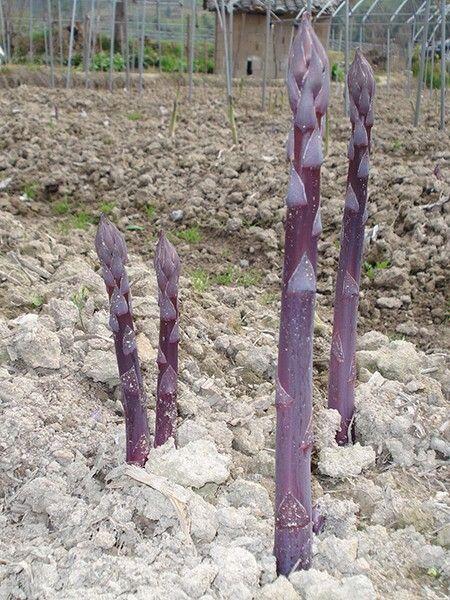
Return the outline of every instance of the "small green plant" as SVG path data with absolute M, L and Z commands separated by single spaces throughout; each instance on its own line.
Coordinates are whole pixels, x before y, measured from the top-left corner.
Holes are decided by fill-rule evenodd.
M 378 262 L 372 263 L 366 261 L 363 265 L 365 274 L 369 279 L 373 279 L 375 276 L 377 271 L 382 270 L 388 269 L 391 263 L 387 260 Z
M 233 283 L 234 279 L 234 268 L 230 266 L 224 271 L 216 275 L 214 279 L 216 284 L 221 285 L 230 285 Z
M 278 299 L 278 293 L 272 292 L 265 292 L 261 297 L 261 302 L 266 305 L 272 305 L 277 303 Z
M 237 280 L 237 284 L 244 287 L 248 287 L 256 285 L 261 282 L 261 276 L 260 272 L 259 272 L 254 269 L 250 269 L 245 271 L 238 275 Z
M 142 119 L 142 114 L 136 111 L 133 111 L 127 115 L 128 120 L 133 121 L 138 121 Z
M 94 223 L 94 219 L 92 215 L 83 211 L 82 211 L 73 216 L 71 223 L 72 227 L 76 229 L 80 229 L 84 230 L 88 228 L 88 226 Z
M 203 269 L 195 269 L 191 274 L 191 280 L 195 291 L 200 292 L 200 293 L 205 291 L 209 288 L 211 284 L 210 277 Z
M 101 71 L 105 72 L 110 70 L 110 58 L 109 53 L 105 52 L 99 52 L 94 55 L 92 59 L 91 65 L 92 71 Z M 122 56 L 120 53 L 116 53 L 113 58 L 113 67 L 114 71 L 119 72 L 124 71 L 125 64 Z
M 201 241 L 202 237 L 201 233 L 198 228 L 194 226 L 190 228 L 177 232 L 176 235 L 179 238 L 189 243 L 193 243 L 193 244 L 197 243 Z
M 35 308 L 33 309 L 37 309 L 39 308 L 43 305 L 44 301 L 44 298 L 41 296 L 36 294 L 31 297 L 30 302 L 31 307 Z
M 53 211 L 58 215 L 64 215 L 68 213 L 70 209 L 69 202 L 65 199 L 55 203 L 53 207 Z
M 156 208 L 154 205 L 148 204 L 145 209 L 146 214 L 148 219 L 152 221 L 155 217 L 156 213 Z
M 345 78 L 345 72 L 341 65 L 338 63 L 334 63 L 331 68 L 331 80 L 339 82 L 343 82 Z
M 82 286 L 79 290 L 72 295 L 71 300 L 76 307 L 78 311 L 79 318 L 81 327 L 84 332 L 86 329 L 83 321 L 83 317 L 82 313 L 86 305 L 87 300 L 89 296 L 88 291 L 86 287 Z
M 103 202 L 100 207 L 100 211 L 104 214 L 109 216 L 115 207 L 115 203 L 113 202 Z
M 33 182 L 29 182 L 31 183 L 26 183 L 23 187 L 23 194 L 27 196 L 28 199 L 33 200 L 36 198 L 39 188 L 38 184 Z
M 397 139 L 393 141 L 392 148 L 393 150 L 397 150 L 403 147 L 403 142 Z

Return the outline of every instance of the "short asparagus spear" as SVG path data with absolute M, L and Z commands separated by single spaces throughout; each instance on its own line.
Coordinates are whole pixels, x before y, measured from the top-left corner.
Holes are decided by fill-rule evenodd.
M 304 15 L 293 42 L 289 59 L 287 82 L 290 103 L 293 114 L 293 128 L 287 144 L 288 157 L 292 160 L 290 180 L 286 199 L 287 211 L 285 230 L 285 247 L 276 393 L 277 424 L 276 429 L 276 486 L 275 509 L 275 551 L 278 574 L 287 575 L 296 568 L 306 569 L 310 566 L 312 541 L 311 450 L 313 442 L 312 425 L 312 349 L 316 278 L 317 240 L 321 232 L 320 209 L 320 169 L 323 161 L 322 150 L 321 123 L 327 109 L 329 92 L 329 68 L 327 56 L 312 28 L 309 15 Z
M 180 260 L 174 247 L 168 240 L 162 231 L 157 244 L 154 263 L 155 267 L 159 291 L 160 322 L 159 347 L 157 362 L 159 370 L 157 390 L 155 436 L 154 441 L 155 448 L 162 445 L 171 437 L 176 438 L 176 428 L 177 406 L 176 398 L 178 371 L 178 344 L 179 340 L 178 309 L 178 283 L 180 272 Z
M 358 49 L 354 60 L 349 70 L 347 80 L 350 104 L 350 115 L 352 130 L 348 148 L 348 156 L 349 162 L 339 261 L 334 308 L 334 317 L 330 364 L 328 394 L 328 407 L 338 410 L 341 416 L 341 427 L 336 437 L 338 444 L 346 444 L 353 439 L 352 427 L 354 408 L 356 330 L 362 255 L 364 239 L 364 228 L 367 217 L 367 189 L 369 170 L 370 139 L 373 122 L 373 104 L 375 85 L 372 69 Z
M 126 430 L 126 462 L 140 466 L 144 466 L 149 452 L 149 432 L 145 396 L 137 351 L 131 305 L 130 287 L 125 267 L 127 260 L 127 251 L 124 238 L 117 228 L 102 215 L 100 221 L 95 241 L 96 250 L 102 266 L 102 274 L 107 290 L 110 302 L 110 313 L 109 324 L 114 336 L 115 349 L 122 390 L 122 400 L 124 409 Z

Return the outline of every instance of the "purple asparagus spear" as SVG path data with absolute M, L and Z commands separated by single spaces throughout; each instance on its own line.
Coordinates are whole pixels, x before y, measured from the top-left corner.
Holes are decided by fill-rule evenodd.
M 126 430 L 126 462 L 144 467 L 149 451 L 149 432 L 145 396 L 137 351 L 131 305 L 130 288 L 126 271 L 124 266 L 127 261 L 127 251 L 125 241 L 122 235 L 115 226 L 103 215 L 101 215 L 95 241 L 96 250 L 102 266 L 102 274 L 107 290 L 110 301 L 110 315 L 109 324 L 114 337 L 116 355 L 122 390 L 122 399 L 124 410 Z
M 178 348 L 179 336 L 178 313 L 178 283 L 180 272 L 180 260 L 174 247 L 168 240 L 162 231 L 157 244 L 154 262 L 159 290 L 160 321 L 159 348 L 157 360 L 159 371 L 157 387 L 156 418 L 154 447 L 164 444 L 171 437 L 176 438 L 176 428 L 177 406 L 176 398 L 178 371 Z
M 372 69 L 358 49 L 349 70 L 347 80 L 350 104 L 350 117 L 352 129 L 348 150 L 349 162 L 346 193 L 334 308 L 334 317 L 330 364 L 328 395 L 328 406 L 339 411 L 341 418 L 341 427 L 335 438 L 341 446 L 353 439 L 352 424 L 354 409 L 354 393 L 356 373 L 355 364 L 356 330 L 362 255 L 364 240 L 364 228 L 367 218 L 367 192 L 371 130 L 373 123 L 373 104 L 375 85 Z
M 316 280 L 317 240 L 321 232 L 320 209 L 320 168 L 323 161 L 322 154 L 321 121 L 327 110 L 329 91 L 329 66 L 326 54 L 311 26 L 309 15 L 304 15 L 292 45 L 289 61 L 287 83 L 294 126 L 287 143 L 288 157 L 292 160 L 290 181 L 286 198 L 287 214 L 285 229 L 285 247 L 276 393 L 277 422 L 276 431 L 276 487 L 275 510 L 275 552 L 278 574 L 288 575 L 293 569 L 310 567 L 312 538 L 311 466 L 312 430 L 312 347 Z

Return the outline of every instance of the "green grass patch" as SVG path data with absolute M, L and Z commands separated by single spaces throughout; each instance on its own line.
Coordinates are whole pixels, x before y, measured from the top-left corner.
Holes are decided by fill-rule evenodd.
M 201 241 L 202 237 L 200 230 L 196 226 L 180 231 L 176 232 L 175 236 L 180 239 L 189 243 L 195 244 Z
M 373 279 L 378 271 L 388 269 L 390 266 L 390 262 L 387 260 L 374 263 L 364 262 L 363 266 L 365 274 L 369 279 Z
M 100 207 L 101 214 L 102 213 L 106 215 L 110 215 L 115 207 L 115 203 L 113 202 L 103 202 Z
M 53 210 L 55 214 L 60 215 L 64 215 L 68 213 L 70 209 L 70 207 L 69 202 L 65 199 L 55 203 L 53 206 Z
M 258 284 L 261 280 L 261 273 L 254 269 L 250 269 L 243 271 L 233 266 L 229 266 L 224 270 L 216 274 L 208 274 L 204 269 L 197 269 L 191 273 L 191 279 L 194 289 L 199 292 L 202 292 L 214 285 L 227 286 L 241 286 L 247 288 Z
M 36 198 L 39 190 L 39 186 L 38 184 L 34 182 L 30 182 L 25 184 L 22 189 L 24 195 L 25 194 L 26 195 L 28 199 L 33 200 Z
M 132 112 L 127 114 L 127 116 L 128 120 L 133 121 L 137 121 L 142 120 L 143 117 L 142 114 L 136 111 L 134 111 Z
M 145 209 L 146 215 L 149 220 L 153 220 L 155 218 L 156 214 L 156 208 L 154 205 L 148 204 Z

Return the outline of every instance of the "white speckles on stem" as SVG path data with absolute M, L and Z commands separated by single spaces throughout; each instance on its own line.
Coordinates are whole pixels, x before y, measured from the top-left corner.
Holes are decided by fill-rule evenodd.
M 294 401 L 293 398 L 289 395 L 280 382 L 277 377 L 276 385 L 276 389 L 275 404 L 277 408 L 286 408 L 291 407 Z
M 344 354 L 342 342 L 341 338 L 338 332 L 333 337 L 331 347 L 331 353 L 340 364 L 344 361 Z
M 123 336 L 122 345 L 123 352 L 126 356 L 132 353 L 136 348 L 136 339 L 134 331 L 127 325 L 125 328 Z
M 121 375 L 121 381 L 123 389 L 125 393 L 136 394 L 140 393 L 139 384 L 134 365 L 130 370 L 125 373 Z
M 276 524 L 280 529 L 297 528 L 303 528 L 309 524 L 310 520 L 305 509 L 299 500 L 289 491 L 282 500 L 278 508 L 276 515 Z
M 357 177 L 362 179 L 368 177 L 369 173 L 369 155 L 367 151 L 363 154 L 363 155 L 360 162 L 359 167 L 358 165 Z
M 312 229 L 312 236 L 315 237 L 319 236 L 322 232 L 322 227 L 321 214 L 320 207 L 318 207 L 313 224 Z
M 116 286 L 113 291 L 111 296 L 110 305 L 111 314 L 118 316 L 125 315 L 128 311 L 128 306 L 126 301 L 124 297 L 120 292 L 117 286 Z
M 161 378 L 159 389 L 160 395 L 171 395 L 176 392 L 177 384 L 177 375 L 171 365 L 169 365 L 164 372 Z
M 359 286 L 351 274 L 347 271 L 345 274 L 343 284 L 343 288 L 342 292 L 344 297 L 348 297 L 357 296 L 359 293 Z
M 347 189 L 345 201 L 345 208 L 355 213 L 359 211 L 359 204 L 354 191 L 353 188 L 349 182 Z
M 302 166 L 305 168 L 320 168 L 323 162 L 322 141 L 319 129 L 317 127 L 312 133 L 307 142 L 303 153 L 302 160 Z
M 356 121 L 354 131 L 354 142 L 355 146 L 368 146 L 368 138 L 366 129 L 361 118 L 358 118 Z
M 291 174 L 286 201 L 288 208 L 293 208 L 307 205 L 307 201 L 305 189 L 303 182 L 296 170 L 292 164 L 291 170 Z
M 316 279 L 314 269 L 306 253 L 302 257 L 295 270 L 291 276 L 288 283 L 287 290 L 287 294 L 311 293 L 315 293 L 316 289 Z

